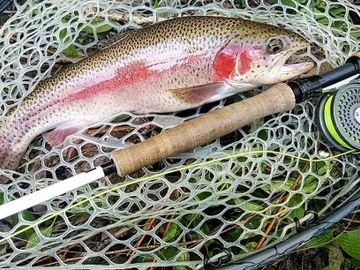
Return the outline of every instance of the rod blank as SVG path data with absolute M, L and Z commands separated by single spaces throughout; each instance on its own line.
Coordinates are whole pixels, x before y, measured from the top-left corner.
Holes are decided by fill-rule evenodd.
M 39 204 L 68 192 L 95 181 L 105 176 L 102 167 L 96 167 L 95 169 L 85 173 L 81 173 L 77 175 L 57 183 L 14 200 L 0 206 L 0 220 Z

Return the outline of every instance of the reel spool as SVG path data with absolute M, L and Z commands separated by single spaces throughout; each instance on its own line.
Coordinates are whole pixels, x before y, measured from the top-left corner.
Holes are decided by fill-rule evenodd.
M 360 81 L 343 86 L 337 91 L 325 94 L 320 98 L 317 110 L 317 118 L 318 126 L 322 134 L 326 139 L 326 140 L 339 149 L 343 151 L 354 149 L 360 150 Z

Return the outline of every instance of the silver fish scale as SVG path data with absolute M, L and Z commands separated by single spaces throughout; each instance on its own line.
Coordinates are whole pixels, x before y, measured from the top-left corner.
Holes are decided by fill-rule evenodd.
M 201 267 L 206 250 L 215 255 L 219 247 L 229 248 L 237 258 L 252 255 L 256 237 L 262 236 L 281 203 L 284 212 L 264 244 L 279 243 L 295 233 L 294 212 L 297 208 L 310 209 L 314 202 L 322 201 L 324 206 L 317 214 L 322 215 L 327 209 L 331 209 L 350 194 L 359 183 L 358 175 L 359 161 L 350 156 L 341 157 L 321 164 L 307 164 L 292 157 L 272 154 L 259 153 L 192 168 L 128 186 L 109 192 L 58 215 L 56 220 L 36 225 L 34 229 L 0 243 L 0 267 L 27 269 L 35 266 L 54 269 L 69 267 L 84 267 L 88 269 L 148 268 L 150 263 L 154 266 L 186 266 L 192 269 Z M 62 53 L 71 43 L 86 56 L 100 39 L 95 27 L 110 25 L 119 32 L 179 15 L 214 15 L 237 16 L 284 26 L 306 37 L 313 45 L 312 50 L 299 55 L 299 60 L 309 57 L 317 63 L 317 73 L 326 62 L 333 66 L 344 62 L 351 53 L 360 50 L 359 41 L 351 34 L 358 29 L 345 17 L 343 32 L 331 29 L 330 25 L 337 20 L 327 12 L 335 5 L 327 0 L 324 16 L 330 21 L 328 25 L 318 24 L 314 18 L 315 13 L 310 1 L 303 5 L 294 0 L 292 6 L 284 6 L 281 1 L 245 1 L 245 8 L 241 8 L 232 0 L 213 3 L 197 1 L 196 6 L 184 1 L 159 1 L 159 8 L 154 9 L 149 1 L 93 1 L 65 0 L 60 2 L 52 0 L 45 2 L 27 1 L 25 5 L 17 5 L 17 12 L 1 29 L 0 64 L 2 99 L 0 108 L 3 115 L 37 84 L 53 72 L 55 62 L 71 60 Z M 124 178 L 111 177 L 63 195 L 33 209 L 33 213 L 25 212 L 16 219 L 0 223 L 0 237 L 6 237 L 28 224 L 32 224 L 70 205 L 122 183 L 184 165 L 198 163 L 231 154 L 259 150 L 274 150 L 308 158 L 317 158 L 338 153 L 320 138 L 313 119 L 315 101 L 308 101 L 297 106 L 294 110 L 259 121 L 229 136 L 214 141 L 191 152 L 172 157 Z M 225 105 L 223 101 L 184 113 L 160 115 L 136 115 L 123 113 L 91 129 L 84 130 L 68 138 L 65 149 L 51 149 L 40 140 L 35 141 L 26 154 L 20 172 L 1 171 L 1 175 L 9 178 L 9 183 L 0 185 L 0 200 L 8 201 L 108 161 L 111 151 L 145 139 L 182 122 Z M 336 4 L 344 8 L 347 15 L 351 11 L 360 17 L 360 9 L 346 1 Z M 288 200 L 280 203 L 276 200 L 286 191 L 291 191 Z M 68 37 L 59 43 L 59 33 L 66 28 Z M 91 29 L 85 36 L 79 32 L 79 26 Z M 290 190 L 296 179 L 300 182 L 295 191 Z M 298 12 L 298 16 L 285 13 L 285 9 Z M 95 25 L 91 23 L 94 17 L 103 18 Z M 344 47 L 350 48 L 347 56 L 341 52 Z M 257 217 L 248 220 L 252 214 Z

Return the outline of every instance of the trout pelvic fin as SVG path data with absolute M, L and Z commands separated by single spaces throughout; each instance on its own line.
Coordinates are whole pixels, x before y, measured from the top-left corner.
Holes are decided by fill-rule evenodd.
M 66 122 L 61 124 L 51 131 L 43 135 L 44 140 L 53 147 L 62 147 L 65 139 L 69 136 L 75 133 L 86 126 L 86 123 L 72 122 Z
M 208 102 L 216 101 L 236 93 L 232 87 L 222 82 L 216 82 L 214 83 L 187 88 L 171 89 L 168 91 L 177 99 L 185 103 L 190 104 L 202 104 Z

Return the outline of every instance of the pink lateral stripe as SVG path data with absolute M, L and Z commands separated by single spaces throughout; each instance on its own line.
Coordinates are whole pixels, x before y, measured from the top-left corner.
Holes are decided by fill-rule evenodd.
M 77 101 L 79 100 L 90 99 L 102 93 L 111 91 L 118 90 L 123 87 L 130 86 L 140 81 L 144 81 L 150 78 L 155 76 L 159 78 L 164 75 L 164 73 L 177 71 L 180 68 L 190 65 L 203 56 L 204 55 L 198 55 L 194 56 L 190 56 L 181 58 L 175 58 L 171 61 L 161 62 L 151 65 L 146 65 L 143 61 L 132 64 L 118 69 L 115 76 L 113 78 L 99 82 L 89 87 L 84 88 L 77 92 L 69 95 L 63 99 L 67 102 Z
M 75 93 L 69 95 L 64 99 L 69 102 L 93 98 L 95 96 L 105 92 L 109 92 L 113 91 L 122 87 L 131 85 L 139 81 L 145 80 L 151 76 L 158 75 L 158 73 L 150 70 L 143 62 L 140 62 L 135 64 L 129 65 L 124 68 L 121 68 L 117 70 L 116 74 L 113 78 L 99 82 L 89 87 L 87 87 Z

